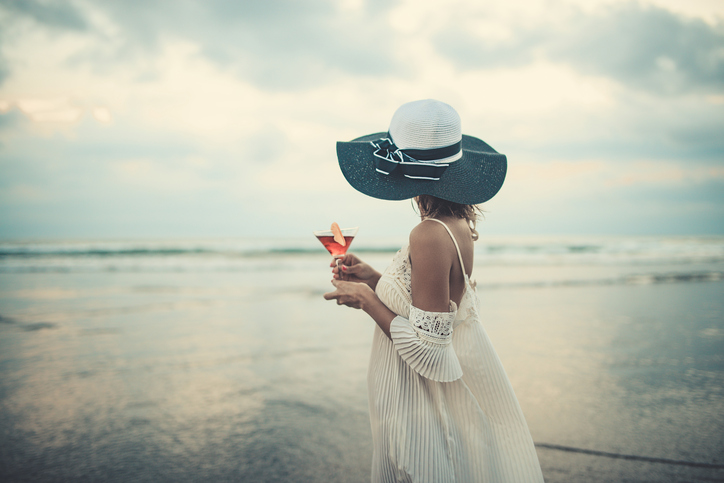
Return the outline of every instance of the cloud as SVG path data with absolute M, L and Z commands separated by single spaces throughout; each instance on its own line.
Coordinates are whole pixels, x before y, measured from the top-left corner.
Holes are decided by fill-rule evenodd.
M 390 32 L 383 12 L 395 3 L 348 3 L 348 8 L 341 7 L 342 3 L 329 0 L 296 1 L 292 0 L 241 1 L 213 0 L 202 2 L 187 0 L 160 0 L 152 2 L 142 0 L 100 1 L 86 2 L 87 17 L 82 16 L 68 3 L 58 3 L 53 6 L 38 3 L 6 2 L 4 6 L 14 14 L 27 16 L 44 25 L 72 30 L 88 29 L 95 40 L 71 59 L 74 65 L 102 69 L 113 64 L 158 52 L 167 41 L 183 41 L 198 45 L 200 54 L 261 88 L 272 90 L 291 90 L 333 82 L 338 73 L 367 76 L 379 76 L 401 72 L 390 48 Z
M 19 109 L 34 121 L 39 122 L 60 122 L 65 123 L 78 121 L 83 113 L 83 109 L 73 105 L 70 99 L 65 97 L 50 99 L 20 99 L 15 102 Z
M 719 92 L 724 86 L 724 31 L 721 27 L 714 27 L 700 20 L 686 19 L 663 9 L 652 7 L 644 8 L 637 4 L 626 4 L 602 15 L 585 18 L 575 23 L 568 42 L 558 41 L 551 49 L 552 58 L 568 62 L 585 72 L 600 75 L 608 75 L 643 89 L 652 89 L 665 93 L 675 93 L 705 89 L 711 92 Z
M 434 0 L 406 0 L 402 6 L 376 0 L 232 2 L 78 0 L 46 4 L 70 9 L 55 22 L 40 13 L 45 4 L 39 0 L 26 4 L 0 2 L 0 40 L 10 75 L 0 90 L 0 236 L 124 234 L 285 234 L 346 219 L 383 235 L 404 236 L 407 229 L 397 221 L 412 212 L 409 205 L 372 201 L 347 186 L 336 164 L 333 142 L 384 129 L 396 107 L 413 98 L 436 97 L 457 107 L 466 133 L 480 136 L 509 157 L 510 169 L 505 189 L 491 204 L 490 225 L 508 216 L 510 230 L 620 230 L 614 217 L 601 224 L 613 196 L 634 226 L 644 218 L 657 227 L 667 227 L 667 195 L 674 192 L 684 207 L 696 213 L 686 198 L 706 186 L 697 203 L 708 203 L 706 220 L 714 219 L 722 199 L 713 191 L 722 185 L 724 98 L 718 75 L 719 27 L 632 3 L 574 11 L 564 0 L 540 0 L 531 12 L 528 0 L 486 6 L 472 0 L 460 0 L 454 8 L 443 9 Z M 644 215 L 635 210 L 644 199 L 660 207 Z M 547 213 L 556 212 L 557 225 L 547 227 Z M 586 212 L 597 212 L 595 225 Z
M 0 55 L 0 86 L 3 86 L 2 85 L 9 75 L 11 73 L 7 64 L 7 61 L 3 55 Z M 0 50 L 2 47 L 1 42 L 0 44 Z
M 503 40 L 485 39 L 470 29 L 461 31 L 450 28 L 436 35 L 434 42 L 438 51 L 462 69 L 489 69 L 501 66 L 510 67 L 524 65 L 538 59 L 545 59 L 569 65 L 584 74 L 608 77 L 642 90 L 655 91 L 661 94 L 678 94 L 688 92 L 720 92 L 724 85 L 724 28 L 721 24 L 713 26 L 701 20 L 687 18 L 658 7 L 645 7 L 638 3 L 628 2 L 591 13 L 577 12 L 554 24 L 536 24 L 532 26 L 513 26 L 512 34 Z
M 91 113 L 92 113 L 93 118 L 102 123 L 110 123 L 112 120 L 112 115 L 109 109 L 105 107 L 97 107 L 92 109 Z
M 41 2 L 34 0 L 0 0 L 0 6 L 9 11 L 19 15 L 31 18 L 37 22 L 47 26 L 67 30 L 84 30 L 88 27 L 83 14 L 70 2 Z
M 67 96 L 60 97 L 28 98 L 19 98 L 12 101 L 5 99 L 0 99 L 0 130 L 16 124 L 18 119 L 17 112 L 21 113 L 36 124 L 48 124 L 53 125 L 74 124 L 81 120 L 86 111 L 90 111 L 92 118 L 101 123 L 111 123 L 112 115 L 109 109 L 103 106 L 85 106 Z
M 9 103 L 7 103 L 9 108 L 5 109 L 0 108 L 0 132 L 5 131 L 22 123 L 23 119 L 21 114 L 15 110 L 10 109 Z M 0 141 L 0 148 L 2 147 L 2 143 Z M 1 108 L 5 106 L 0 105 Z
M 715 181 L 721 184 L 724 183 L 724 167 L 691 166 L 687 167 L 677 164 L 648 161 L 636 163 L 606 182 L 606 186 L 656 185 L 661 186 L 706 184 L 704 183 Z

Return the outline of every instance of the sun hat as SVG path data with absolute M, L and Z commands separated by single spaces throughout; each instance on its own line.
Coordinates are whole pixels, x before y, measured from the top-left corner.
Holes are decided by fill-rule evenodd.
M 394 113 L 388 131 L 371 134 L 357 138 L 349 142 L 338 142 L 336 147 L 339 164 L 343 174 L 352 187 L 364 194 L 383 200 L 402 200 L 425 194 L 462 204 L 478 204 L 490 199 L 501 189 L 507 170 L 507 157 L 497 152 L 485 142 L 475 137 L 462 134 L 460 117 L 450 105 L 436 100 L 428 99 L 405 103 Z

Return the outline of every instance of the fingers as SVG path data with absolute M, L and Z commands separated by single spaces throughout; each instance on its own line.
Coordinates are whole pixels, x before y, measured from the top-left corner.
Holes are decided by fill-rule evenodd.
M 337 305 L 344 305 L 345 303 L 342 299 L 343 295 L 339 293 L 338 289 L 337 291 L 333 292 L 325 293 L 323 296 L 325 300 L 336 300 Z
M 354 266 L 348 266 L 341 263 L 338 265 L 331 265 L 333 269 L 331 270 L 336 273 L 340 271 L 346 272 L 351 270 Z
M 333 255 L 332 261 L 330 263 L 329 267 L 334 267 L 338 266 L 343 263 L 346 256 L 347 255 Z
M 348 293 L 345 293 L 343 289 L 338 286 L 348 282 L 335 281 L 331 282 L 337 287 L 337 291 L 326 293 L 322 296 L 327 300 L 336 300 L 336 305 L 345 305 L 349 307 L 357 309 L 361 308 L 361 304 L 359 300 L 355 296 Z
M 336 258 L 340 260 L 340 264 L 343 264 L 349 267 L 354 265 L 360 262 L 360 261 L 355 255 L 351 253 L 348 253 L 343 255 L 338 255 L 334 258 Z
M 348 282 L 346 282 L 342 281 L 334 279 L 331 281 L 332 285 L 338 290 L 336 290 L 332 292 L 325 293 L 323 296 L 326 300 L 330 300 L 341 297 L 343 294 L 340 290 L 341 285 Z
M 344 281 L 349 281 L 350 279 L 348 269 L 350 267 L 346 267 L 342 265 L 333 268 L 332 271 L 333 275 L 333 279 L 336 279 Z

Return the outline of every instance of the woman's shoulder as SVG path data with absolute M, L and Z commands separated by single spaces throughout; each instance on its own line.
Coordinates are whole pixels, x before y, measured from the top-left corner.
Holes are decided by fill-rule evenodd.
M 464 256 L 469 251 L 473 251 L 473 242 L 469 227 L 465 221 L 461 219 L 439 220 L 443 223 L 426 219 L 413 228 L 410 234 L 409 242 L 410 252 L 416 252 L 423 251 L 445 256 L 449 251 L 457 257 L 457 251 L 452 241 L 458 244 Z M 448 233 L 448 228 L 452 233 Z
M 450 236 L 445 226 L 437 222 L 428 220 L 424 220 L 411 230 L 409 241 L 409 251 L 411 260 L 415 258 L 419 259 L 422 258 L 434 260 L 436 265 L 440 263 L 440 266 L 449 267 L 457 257 L 457 253 Z
M 424 220 L 412 229 L 409 238 L 409 244 L 411 248 L 439 248 L 445 246 L 449 237 L 446 228 L 440 223 L 428 220 Z

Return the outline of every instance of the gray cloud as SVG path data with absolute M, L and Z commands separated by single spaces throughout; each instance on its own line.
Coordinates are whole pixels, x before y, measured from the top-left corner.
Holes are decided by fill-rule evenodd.
M 71 30 L 84 30 L 88 27 L 84 17 L 75 6 L 68 2 L 39 2 L 36 0 L 0 0 L 0 5 L 10 12 L 29 17 L 42 24 L 52 27 Z
M 549 33 L 543 29 L 537 30 L 523 30 L 517 31 L 512 41 L 493 43 L 488 43 L 464 30 L 456 29 L 447 29 L 435 36 L 433 40 L 438 52 L 462 69 L 489 69 L 503 66 L 508 67 L 517 67 L 531 63 L 534 59 L 534 46 L 543 44 L 549 38 Z
M 4 56 L 0 54 L 0 87 L 8 77 L 10 75 L 10 71 L 8 65 L 7 60 Z M 0 50 L 2 44 L 0 42 Z
M 583 73 L 607 76 L 641 89 L 651 90 L 661 93 L 679 93 L 696 90 L 719 91 L 724 87 L 724 28 L 711 26 L 700 20 L 688 19 L 661 8 L 641 6 L 637 3 L 629 3 L 596 15 L 578 14 L 564 26 L 556 29 L 546 26 L 519 30 L 511 41 L 505 43 L 487 44 L 469 33 L 448 31 L 438 35 L 435 40 L 439 52 L 453 60 L 462 68 L 479 68 L 526 64 L 539 55 L 553 61 L 567 63 Z
M 9 111 L 4 113 L 0 113 L 0 132 L 5 131 L 19 124 L 24 120 L 22 115 L 17 110 L 13 109 Z M 2 146 L 2 142 L 0 142 L 0 146 Z
M 3 54 L 3 46 L 5 42 L 6 30 L 3 25 L 0 24 L 0 85 L 1 87 L 10 74 L 10 70 L 8 64 L 7 58 Z
M 693 114 L 689 117 L 690 121 L 684 125 L 675 127 L 666 132 L 667 137 L 675 149 L 685 148 L 687 156 L 680 156 L 690 162 L 694 159 L 699 162 L 712 162 L 721 166 L 724 150 L 724 138 L 721 133 L 724 122 L 724 115 L 710 116 L 705 112 L 700 114 L 704 120 L 695 120 Z
M 397 72 L 398 68 L 388 49 L 391 34 L 386 25 L 384 9 L 392 7 L 395 2 L 369 3 L 361 12 L 351 13 L 340 11 L 333 0 L 312 0 L 308 1 L 282 0 L 248 1 L 214 0 L 199 2 L 188 0 L 159 0 L 152 2 L 141 0 L 99 0 L 89 4 L 89 8 L 101 11 L 121 29 L 110 39 L 109 34 L 91 26 L 96 43 L 71 58 L 73 65 L 86 63 L 101 71 L 113 66 L 120 60 L 128 60 L 137 55 L 156 51 L 164 40 L 181 39 L 196 43 L 205 57 L 265 89 L 294 89 L 331 82 L 339 72 L 361 75 L 377 76 Z M 78 30 L 86 25 L 81 15 L 68 3 L 54 4 L 53 10 L 38 3 L 10 2 L 4 2 L 16 14 L 29 16 L 42 24 Z
M 253 142 L 245 142 L 242 149 L 244 152 L 244 162 L 251 162 L 265 165 L 273 162 L 277 159 L 288 149 L 290 145 L 288 137 L 284 131 L 273 125 L 268 125 L 261 128 L 252 138 Z
M 609 75 L 642 88 L 652 88 L 665 92 L 682 92 L 692 89 L 707 88 L 715 91 L 724 87 L 724 31 L 712 27 L 700 20 L 687 20 L 665 10 L 654 8 L 645 9 L 633 4 L 611 12 L 607 17 L 589 17 L 576 24 L 569 42 L 557 42 L 550 50 L 552 58 L 566 61 L 586 72 Z

